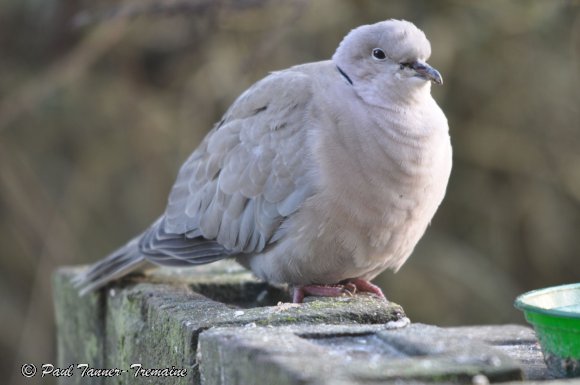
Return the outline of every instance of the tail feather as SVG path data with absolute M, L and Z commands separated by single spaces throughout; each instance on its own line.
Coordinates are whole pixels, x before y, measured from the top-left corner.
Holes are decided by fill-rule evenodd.
M 74 285 L 79 289 L 81 296 L 105 285 L 111 281 L 152 263 L 157 265 L 178 267 L 191 266 L 210 263 L 227 257 L 231 255 L 224 247 L 214 240 L 209 240 L 202 237 L 189 238 L 182 234 L 167 233 L 164 228 L 164 217 L 162 216 L 150 227 L 143 233 L 133 239 L 127 244 L 100 261 L 89 267 L 87 271 L 80 273 L 72 280 Z
M 119 249 L 115 251 L 105 258 L 91 266 L 88 270 L 78 274 L 72 280 L 75 287 L 79 289 L 80 295 L 84 295 L 92 291 L 102 287 L 111 281 L 127 274 L 132 271 L 136 270 L 143 266 L 147 262 L 140 252 L 139 243 L 139 236 Z

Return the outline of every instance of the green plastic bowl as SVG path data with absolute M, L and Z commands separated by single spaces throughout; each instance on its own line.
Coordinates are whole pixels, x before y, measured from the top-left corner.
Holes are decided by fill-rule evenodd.
M 515 307 L 523 311 L 526 319 L 534 328 L 542 349 L 547 366 L 553 374 L 559 377 L 580 377 L 580 283 L 576 283 L 531 291 L 521 295 L 515 300 Z

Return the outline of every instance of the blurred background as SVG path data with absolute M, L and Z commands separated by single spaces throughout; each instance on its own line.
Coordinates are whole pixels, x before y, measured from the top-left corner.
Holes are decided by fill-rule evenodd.
M 180 165 L 231 103 L 246 88 L 269 72 L 299 63 L 328 59 L 344 35 L 356 26 L 391 18 L 405 18 L 425 30 L 434 50 L 429 62 L 444 75 L 444 87 L 433 87 L 434 96 L 448 116 L 454 148 L 454 165 L 447 197 L 411 260 L 396 274 L 387 272 L 377 279 L 389 299 L 402 304 L 413 321 L 449 325 L 525 322 L 511 304 L 518 294 L 531 289 L 580 281 L 580 2 L 559 0 L 418 1 L 328 0 L 305 1 L 259 0 L 84 1 L 78 0 L 0 0 L 0 294 L 0 370 L 11 383 L 24 382 L 18 371 L 23 362 L 54 363 L 54 331 L 50 278 L 56 267 L 96 261 L 143 229 L 164 210 L 166 198 Z

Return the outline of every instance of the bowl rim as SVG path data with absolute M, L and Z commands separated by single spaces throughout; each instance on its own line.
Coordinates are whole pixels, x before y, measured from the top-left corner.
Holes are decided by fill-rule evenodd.
M 573 283 L 571 284 L 567 284 L 532 290 L 519 295 L 514 302 L 515 307 L 525 312 L 530 312 L 539 313 L 545 315 L 576 319 L 580 319 L 580 313 L 575 313 L 559 310 L 542 308 L 525 302 L 526 299 L 538 295 L 565 290 L 576 289 L 580 290 L 580 283 Z

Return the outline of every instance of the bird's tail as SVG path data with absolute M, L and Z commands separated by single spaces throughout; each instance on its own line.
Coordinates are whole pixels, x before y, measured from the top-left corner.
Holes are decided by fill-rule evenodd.
M 127 274 L 132 271 L 137 270 L 145 265 L 146 261 L 140 251 L 139 244 L 139 237 L 136 237 L 124 246 L 110 254 L 109 256 L 92 265 L 85 271 L 76 275 L 72 281 L 75 287 L 79 289 L 81 295 L 88 293 L 101 287 L 113 280 Z

